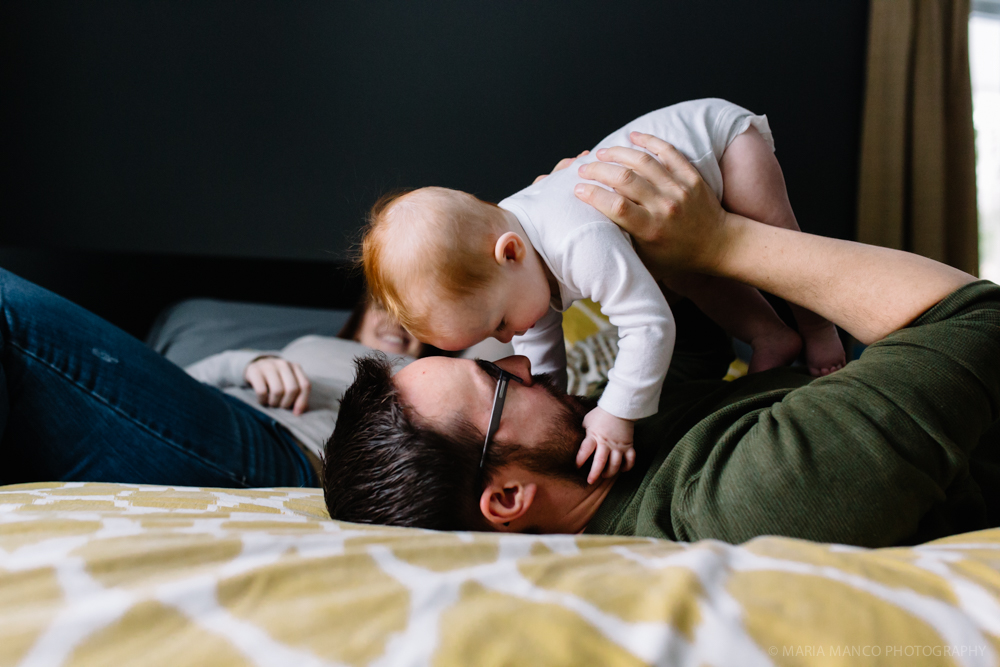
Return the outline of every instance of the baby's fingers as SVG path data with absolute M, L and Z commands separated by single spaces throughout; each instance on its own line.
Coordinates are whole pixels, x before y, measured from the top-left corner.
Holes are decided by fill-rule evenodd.
M 597 447 L 597 443 L 595 439 L 587 435 L 581 445 L 576 458 L 576 465 L 578 468 L 584 465 L 586 461 L 594 452 Z
M 608 460 L 610 449 L 605 446 L 598 446 L 594 454 L 594 461 L 590 472 L 588 476 L 588 484 L 594 484 L 601 478 L 601 472 L 604 468 Z
M 636 453 L 634 448 L 629 448 L 624 454 L 624 464 L 622 470 L 627 471 L 632 469 L 635 463 Z
M 621 467 L 622 459 L 622 453 L 615 449 L 611 449 L 607 465 L 602 476 L 605 478 L 610 478 L 616 475 Z

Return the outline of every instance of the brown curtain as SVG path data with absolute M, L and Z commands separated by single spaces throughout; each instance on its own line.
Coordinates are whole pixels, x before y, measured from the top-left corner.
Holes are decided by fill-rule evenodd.
M 865 101 L 862 132 L 857 238 L 861 242 L 911 251 L 978 275 L 978 236 L 975 177 L 975 156 L 968 46 L 969 0 L 871 0 Z

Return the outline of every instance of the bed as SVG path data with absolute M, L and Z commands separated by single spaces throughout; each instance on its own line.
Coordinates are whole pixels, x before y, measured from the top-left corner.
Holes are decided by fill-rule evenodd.
M 42 483 L 0 487 L 0 665 L 767 665 L 888 663 L 934 665 L 997 665 L 1000 659 L 1000 529 L 956 536 L 917 547 L 873 550 L 765 536 L 737 546 L 711 541 L 686 544 L 637 538 L 449 533 L 331 522 L 318 489 L 222 489 L 86 483 Z M 182 365 L 230 347 L 278 348 L 304 332 L 337 333 L 346 311 L 303 311 L 199 300 L 168 311 L 148 342 Z M 567 318 L 571 365 L 580 389 L 596 390 L 613 355 L 614 334 L 593 310 Z M 738 375 L 746 367 L 735 361 L 730 374 Z
M 916 547 L 870 550 L 763 536 L 737 547 L 709 540 L 692 544 L 593 536 L 545 536 L 450 533 L 349 524 L 328 520 L 318 489 L 230 490 L 112 484 L 65 483 L 10 486 L 0 490 L 0 665 L 679 665 L 898 664 L 995 665 L 1000 654 L 1000 529 L 962 535 Z

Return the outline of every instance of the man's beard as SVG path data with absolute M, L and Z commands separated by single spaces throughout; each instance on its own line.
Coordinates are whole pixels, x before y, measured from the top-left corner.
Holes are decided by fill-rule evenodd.
M 549 374 L 532 375 L 533 383 L 543 388 L 554 398 L 561 409 L 550 427 L 544 441 L 537 446 L 532 448 L 530 456 L 521 463 L 537 472 L 554 476 L 584 487 L 588 485 L 587 480 L 590 465 L 576 466 L 576 457 L 586 433 L 582 423 L 586 414 L 596 407 L 597 400 L 585 397 L 569 395 L 557 387 L 553 377 Z

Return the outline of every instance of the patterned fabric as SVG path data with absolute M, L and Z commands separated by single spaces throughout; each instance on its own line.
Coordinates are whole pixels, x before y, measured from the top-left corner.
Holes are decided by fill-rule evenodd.
M 613 367 L 618 350 L 618 331 L 613 329 L 598 332 L 573 344 L 567 351 L 567 392 L 573 395 L 597 397 L 607 383 L 609 370 Z
M 731 665 L 852 664 L 881 661 L 904 664 L 996 665 L 1000 654 L 1000 529 L 952 537 L 915 548 L 870 550 L 763 537 L 737 547 L 710 541 L 688 544 L 631 538 L 447 533 L 346 524 L 328 520 L 319 489 L 235 490 L 69 483 L 0 487 L 0 665 L 596 665 Z
M 599 397 L 608 381 L 608 373 L 613 366 L 618 352 L 618 331 L 610 322 L 609 318 L 601 312 L 600 305 L 589 299 L 583 299 L 574 302 L 563 314 L 563 331 L 567 354 L 567 390 L 569 394 L 595 397 Z
M 608 373 L 613 366 L 618 352 L 618 331 L 600 310 L 600 305 L 589 299 L 575 301 L 563 314 L 563 329 L 567 352 L 568 394 L 598 397 L 607 383 Z M 748 365 L 738 357 L 732 362 L 724 379 L 730 381 L 747 374 Z

